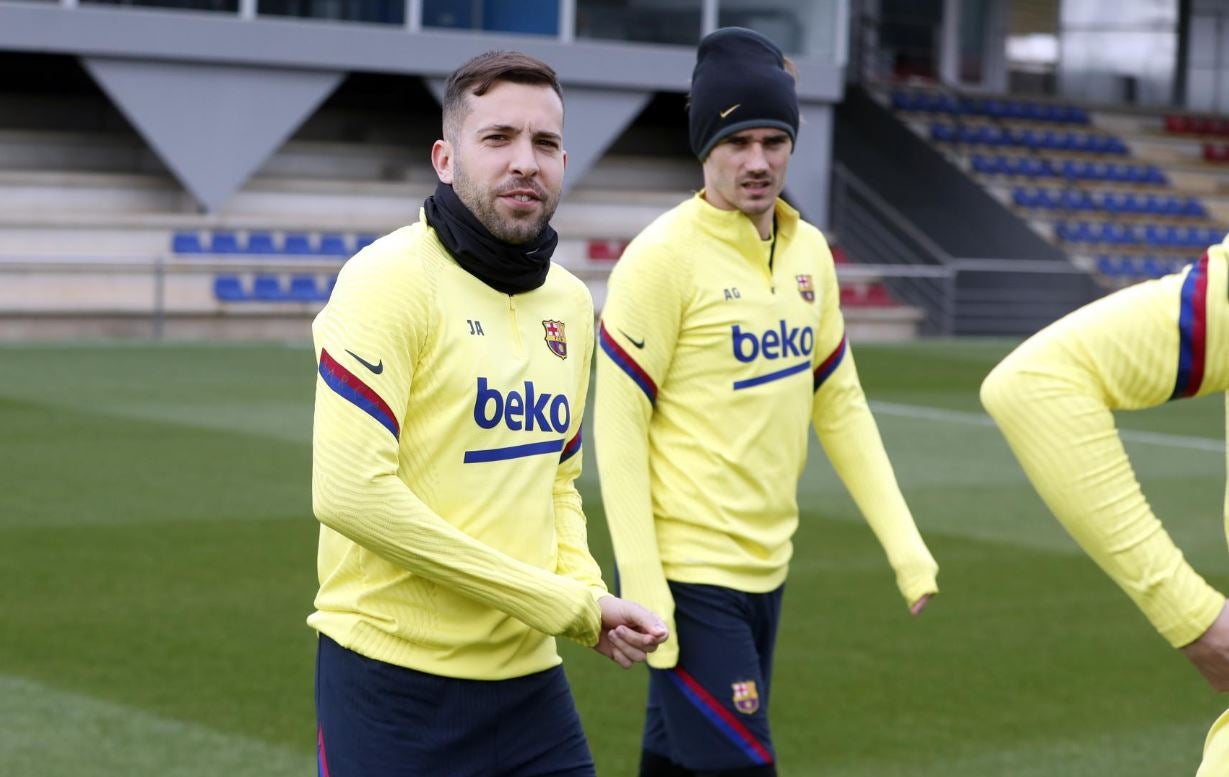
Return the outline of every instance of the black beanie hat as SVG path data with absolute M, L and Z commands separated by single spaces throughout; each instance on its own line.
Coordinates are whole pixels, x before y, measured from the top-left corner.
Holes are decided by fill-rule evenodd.
M 763 35 L 745 28 L 729 27 L 712 32 L 700 42 L 691 84 L 689 115 L 690 140 L 693 151 L 702 162 L 719 141 L 730 135 L 747 129 L 769 127 L 784 130 L 795 142 L 799 121 L 799 111 L 794 79 L 784 68 L 784 58 L 780 49 Z

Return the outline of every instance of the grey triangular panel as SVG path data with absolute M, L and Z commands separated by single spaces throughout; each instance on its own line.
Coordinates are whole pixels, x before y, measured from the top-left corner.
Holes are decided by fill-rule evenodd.
M 293 132 L 333 90 L 344 76 L 341 72 L 314 71 L 96 58 L 83 58 L 85 67 L 196 199 L 209 211 L 217 210 Z
M 568 154 L 568 164 L 564 184 L 565 192 L 582 178 L 623 131 L 639 114 L 652 96 L 652 92 L 564 86 L 565 110 L 564 146 Z
M 446 79 L 442 78 L 423 78 L 424 84 L 442 106 L 446 90 Z

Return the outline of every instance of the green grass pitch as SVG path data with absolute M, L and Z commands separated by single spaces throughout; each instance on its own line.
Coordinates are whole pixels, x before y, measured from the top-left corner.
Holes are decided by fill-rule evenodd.
M 262 775 L 314 774 L 313 635 L 304 623 L 313 595 L 316 530 L 309 499 L 310 432 L 314 363 L 306 345 L 30 346 L 0 346 L 0 771 L 7 775 Z M 972 341 L 859 347 L 858 365 L 905 493 L 940 565 L 942 593 L 920 620 L 909 619 L 879 548 L 815 445 L 800 491 L 802 522 L 786 594 L 771 710 L 782 775 L 831 777 L 1113 775 L 1120 777 L 1193 774 L 1208 725 L 1225 706 L 1078 549 L 1046 511 L 977 405 L 976 386 L 1010 344 Z M 1229 590 L 1222 511 L 1225 472 L 1223 404 L 1216 396 L 1119 417 L 1147 495 L 1192 562 L 1222 590 Z M 642 669 L 625 672 L 588 651 L 565 644 L 565 659 L 601 775 L 635 773 L 645 680 Z M 609 573 L 612 562 L 589 445 L 583 485 L 595 554 Z

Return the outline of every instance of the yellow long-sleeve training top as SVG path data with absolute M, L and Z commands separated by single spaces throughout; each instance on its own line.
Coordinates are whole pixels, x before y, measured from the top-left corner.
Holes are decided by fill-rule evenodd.
M 711 206 L 700 193 L 659 217 L 629 245 L 613 272 L 600 326 L 594 442 L 623 595 L 663 614 L 674 612 L 666 580 L 718 585 L 748 592 L 769 592 L 783 583 L 792 553 L 791 538 L 798 524 L 797 485 L 805 464 L 808 420 L 812 422 L 833 465 L 885 549 L 902 593 L 911 602 L 936 590 L 937 567 L 918 532 L 902 496 L 862 390 L 845 334 L 833 261 L 823 236 L 782 200 L 776 203 L 775 241 L 763 241 L 747 216 Z
M 511 297 L 488 287 L 457 264 L 420 216 L 419 222 L 382 238 L 351 259 L 341 271 L 330 301 L 312 324 L 318 365 L 313 440 L 313 506 L 321 524 L 318 560 L 320 587 L 309 624 L 348 648 L 375 659 L 439 675 L 473 679 L 505 679 L 543 670 L 560 663 L 552 634 L 595 645 L 600 629 L 599 598 L 607 594 L 597 565 L 589 554 L 581 499 L 573 484 L 581 469 L 581 427 L 594 342 L 592 300 L 582 282 L 555 265 L 541 288 Z
M 999 426 L 1035 488 L 1069 533 L 1136 603 L 1163 636 L 1176 648 L 1194 641 L 1210 626 L 1226 600 L 1191 568 L 1151 510 L 1136 479 L 1115 426 L 1112 411 L 1142 409 L 1176 399 L 1229 390 L 1229 310 L 1225 246 L 1215 246 L 1184 272 L 1121 290 L 1072 313 L 1027 340 L 1001 362 L 984 381 L 980 394 L 984 405 Z

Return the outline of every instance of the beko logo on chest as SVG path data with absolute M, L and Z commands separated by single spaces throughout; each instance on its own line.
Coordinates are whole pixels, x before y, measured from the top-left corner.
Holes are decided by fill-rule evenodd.
M 761 334 L 744 330 L 737 323 L 731 327 L 733 355 L 739 362 L 751 362 L 761 357 L 768 360 L 796 357 L 809 356 L 814 349 L 814 332 L 811 326 L 800 327 L 789 327 L 785 320 L 781 320 L 778 327 L 768 329 Z
M 492 429 L 502 424 L 512 431 L 551 431 L 562 434 L 568 430 L 571 421 L 569 401 L 565 395 L 536 391 L 533 381 L 525 379 L 522 392 L 514 389 L 503 392 L 489 385 L 486 377 L 478 377 L 473 416 L 478 426 L 484 429 Z

